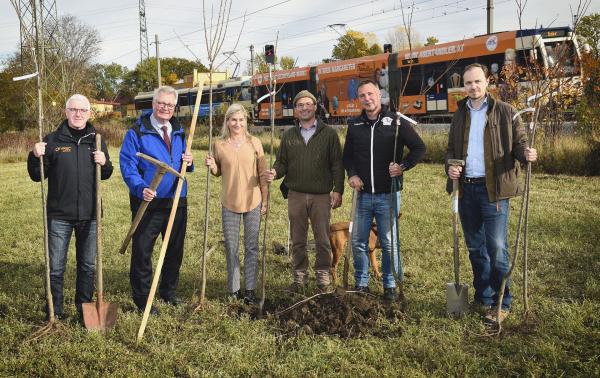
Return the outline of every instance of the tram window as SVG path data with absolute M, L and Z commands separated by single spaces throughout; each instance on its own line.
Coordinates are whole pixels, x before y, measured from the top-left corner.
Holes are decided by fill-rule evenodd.
M 548 65 L 550 68 L 559 67 L 566 74 L 574 74 L 576 65 L 575 62 L 575 56 L 572 42 L 568 41 L 559 41 L 555 42 L 551 42 L 545 43 L 544 47 L 545 47 L 548 59 Z
M 417 95 L 421 94 L 421 89 L 423 86 L 424 81 L 423 78 L 423 66 L 418 66 L 406 67 L 401 70 L 401 83 L 400 90 L 404 89 L 402 95 L 404 96 Z

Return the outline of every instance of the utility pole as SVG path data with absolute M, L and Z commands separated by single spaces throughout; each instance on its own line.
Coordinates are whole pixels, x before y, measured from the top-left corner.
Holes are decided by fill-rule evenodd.
M 493 4 L 493 0 L 487 0 L 487 34 L 492 34 L 493 32 L 493 11 L 494 7 Z
M 251 43 L 250 47 L 250 51 L 251 57 L 250 55 L 251 69 L 250 76 L 253 76 L 254 74 L 254 47 Z
M 158 83 L 157 88 L 161 86 L 162 82 L 161 81 L 161 71 L 160 62 L 159 47 L 159 43 L 158 34 L 155 34 L 156 55 L 157 69 L 157 81 Z

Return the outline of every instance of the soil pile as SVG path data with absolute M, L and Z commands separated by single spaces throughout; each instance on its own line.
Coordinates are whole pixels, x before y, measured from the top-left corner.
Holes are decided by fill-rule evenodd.
M 269 311 L 271 315 L 279 324 L 282 335 L 311 335 L 315 334 L 334 335 L 344 338 L 356 338 L 371 335 L 386 337 L 393 334 L 397 336 L 399 332 L 398 327 L 393 325 L 394 320 L 402 317 L 401 302 L 390 302 L 382 301 L 374 295 L 355 292 L 349 292 L 339 289 L 332 293 L 321 294 L 296 302 L 292 302 L 288 304 L 279 303 L 276 309 Z

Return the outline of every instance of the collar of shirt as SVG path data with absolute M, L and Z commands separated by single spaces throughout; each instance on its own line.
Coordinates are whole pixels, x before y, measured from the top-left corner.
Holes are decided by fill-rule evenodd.
M 312 136 L 316 131 L 317 123 L 315 119 L 315 121 L 311 127 L 307 129 L 303 128 L 300 124 L 299 126 L 301 134 L 305 142 L 306 145 Z
M 467 104 L 468 108 L 472 111 L 478 111 L 487 110 L 488 104 L 488 97 L 487 94 L 484 100 L 481 104 L 481 105 L 478 109 L 474 108 L 472 104 L 472 100 L 469 98 L 467 102 Z
M 150 115 L 150 120 L 151 124 L 154 128 L 159 134 L 162 138 L 163 134 L 162 127 L 167 125 L 167 130 L 169 137 L 171 137 L 172 131 L 172 126 L 169 121 L 164 125 L 159 123 L 159 121 L 154 117 L 154 113 Z

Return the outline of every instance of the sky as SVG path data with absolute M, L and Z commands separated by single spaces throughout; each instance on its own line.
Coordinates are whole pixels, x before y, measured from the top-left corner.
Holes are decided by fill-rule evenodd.
M 402 26 L 402 4 L 406 17 L 412 11 L 412 28 L 419 35 L 422 42 L 429 36 L 434 36 L 441 42 L 449 42 L 486 33 L 486 1 L 458 0 L 355 0 L 233 0 L 226 37 L 216 63 L 224 62 L 220 67 L 232 71 L 239 60 L 241 73 L 245 70 L 250 57 L 250 45 L 254 45 L 255 53 L 262 52 L 265 44 L 277 44 L 277 55 L 293 56 L 299 66 L 315 63 L 331 56 L 331 52 L 339 37 L 347 30 L 375 33 L 381 45 L 387 42 L 386 35 L 397 26 Z M 140 61 L 139 0 L 105 0 L 97 2 L 86 0 L 56 0 L 58 15 L 72 14 L 97 30 L 102 40 L 101 53 L 93 60 L 97 63 L 106 64 L 114 62 L 133 68 Z M 159 37 L 160 57 L 200 58 L 201 63 L 208 64 L 203 24 L 203 3 L 199 0 L 159 1 L 146 0 L 145 5 L 149 44 L 154 41 L 156 33 Z M 578 1 L 527 0 L 521 19 L 524 28 L 573 25 L 572 14 L 577 12 Z M 0 61 L 18 50 L 20 36 L 18 19 L 10 1 L 0 1 Z M 515 0 L 494 0 L 494 31 L 514 30 L 519 28 L 518 6 Z M 214 22 L 216 22 L 219 2 L 206 0 L 206 24 L 210 25 L 210 11 L 214 6 Z M 600 13 L 600 1 L 592 0 L 585 14 Z M 150 56 L 155 56 L 155 44 L 150 44 L 149 49 Z M 233 52 L 229 58 L 222 52 Z

